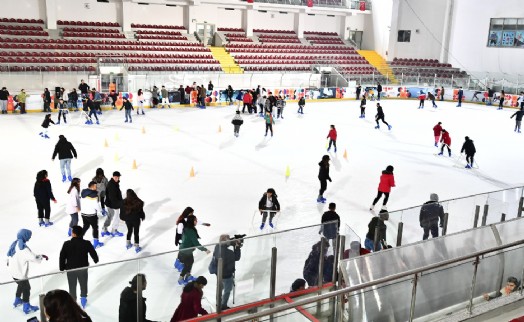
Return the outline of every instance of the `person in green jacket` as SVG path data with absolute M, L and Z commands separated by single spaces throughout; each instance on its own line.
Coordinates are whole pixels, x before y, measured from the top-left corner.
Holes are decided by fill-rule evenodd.
M 197 231 L 195 227 L 197 224 L 197 218 L 193 215 L 189 215 L 185 221 L 178 256 L 179 261 L 183 264 L 183 268 L 180 275 L 178 282 L 179 285 L 185 285 L 190 282 L 196 280 L 190 273 L 194 262 L 193 252 L 197 248 L 202 251 L 205 251 L 207 255 L 211 252 L 201 245 L 198 240 L 200 238 Z
M 26 94 L 24 89 L 21 89 L 20 93 L 17 95 L 17 99 L 20 106 L 20 112 L 21 114 L 25 114 L 26 113 L 25 106 L 26 99 L 28 95 Z
M 266 112 L 264 117 L 266 126 L 265 135 L 266 136 L 267 136 L 268 128 L 271 132 L 271 136 L 273 136 L 273 130 L 272 125 L 276 122 L 274 122 L 273 118 L 269 112 Z

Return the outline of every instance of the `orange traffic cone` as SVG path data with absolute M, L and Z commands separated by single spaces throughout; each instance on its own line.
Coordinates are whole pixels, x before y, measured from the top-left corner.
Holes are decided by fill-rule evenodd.
M 109 146 L 108 143 L 107 139 L 105 139 L 104 146 L 105 147 L 107 148 Z
M 220 133 L 222 130 L 221 131 L 221 126 L 219 124 L 218 132 Z
M 133 160 L 132 169 L 137 169 L 137 165 L 136 160 Z
M 146 127 L 142 127 L 141 131 L 143 135 L 144 134 L 146 133 L 145 128 Z
M 190 171 L 190 177 L 195 177 L 195 174 L 193 166 Z
M 347 160 L 347 150 L 345 149 L 343 156 L 343 158 Z

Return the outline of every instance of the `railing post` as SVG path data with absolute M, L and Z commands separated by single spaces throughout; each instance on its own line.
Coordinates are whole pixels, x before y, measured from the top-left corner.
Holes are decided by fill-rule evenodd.
M 323 281 L 324 261 L 325 255 L 324 244 L 328 241 L 323 237 L 321 237 L 320 242 L 320 252 L 319 265 L 317 285 L 319 289 L 318 294 L 320 295 L 321 293 L 321 289 L 323 285 Z M 317 304 L 316 311 L 317 309 L 317 314 L 320 313 L 321 309 L 321 304 L 320 300 Z
M 447 234 L 447 230 L 448 222 L 449 213 L 445 212 L 447 213 L 444 213 L 443 221 L 442 226 L 442 236 L 445 236 Z
M 484 207 L 482 221 L 482 226 L 485 226 L 487 221 L 487 218 L 488 214 L 489 206 L 488 204 L 485 204 Z
M 417 272 L 414 276 L 413 282 L 412 295 L 410 310 L 410 312 L 409 321 L 412 322 L 414 317 L 415 310 L 416 296 L 417 284 L 418 280 L 418 276 Z
M 504 222 L 506 218 L 506 214 L 504 213 L 502 213 L 501 216 L 500 222 Z
M 45 316 L 44 300 L 45 294 L 40 294 L 39 297 L 40 315 L 40 321 L 42 322 L 46 322 L 48 321 L 46 315 Z
M 339 262 L 343 257 L 344 250 L 345 246 L 345 236 L 341 235 L 337 235 L 336 244 L 337 245 L 336 252 L 334 250 L 334 257 L 333 272 L 332 281 L 335 289 L 339 289 L 337 288 L 340 287 L 341 283 L 339 283 L 341 272 L 338 271 Z M 338 314 L 337 307 L 337 300 L 339 300 L 339 297 L 335 297 L 331 303 L 332 307 L 332 316 L 334 321 L 337 321 L 337 314 Z
M 523 293 L 523 290 L 524 286 L 522 282 L 524 279 L 524 268 L 523 268 L 521 277 L 520 290 L 520 294 L 522 297 Z
M 476 284 L 476 278 L 479 261 L 479 256 L 477 256 L 474 263 L 474 271 L 473 275 L 471 288 L 470 293 L 470 302 L 468 307 L 468 311 L 471 316 L 472 312 L 473 300 L 475 286 Z
M 142 295 L 144 281 L 143 276 L 144 275 L 137 275 L 137 303 L 143 303 L 143 293 Z M 143 305 L 137 305 L 137 312 L 138 322 L 144 322 L 144 318 Z
M 271 261 L 271 265 L 270 286 L 270 299 L 273 300 L 275 299 L 276 285 L 276 276 L 277 256 L 277 248 L 273 246 L 272 250 Z M 270 321 L 273 322 L 274 317 L 271 313 L 270 317 Z M 273 304 L 269 305 L 272 309 L 273 305 Z
M 401 246 L 402 242 L 403 226 L 403 222 L 399 222 L 398 225 L 397 237 L 396 246 L 397 247 Z
M 519 201 L 519 205 L 518 210 L 517 217 L 522 217 L 523 208 L 524 204 L 524 197 L 521 196 Z M 524 188 L 522 188 L 523 190 L 524 192 Z
M 223 275 L 223 260 L 222 255 L 220 250 L 219 255 L 217 259 L 217 275 L 216 296 L 216 311 L 217 313 L 221 313 L 222 309 L 222 304 L 221 306 L 222 299 L 222 295 Z
M 474 223 L 473 228 L 477 228 L 478 224 L 479 215 L 480 211 L 480 206 L 478 205 L 476 205 L 475 212 Z
M 379 229 L 378 225 L 377 225 L 374 232 L 373 250 L 374 252 L 378 251 L 378 247 L 380 242 L 379 239 Z

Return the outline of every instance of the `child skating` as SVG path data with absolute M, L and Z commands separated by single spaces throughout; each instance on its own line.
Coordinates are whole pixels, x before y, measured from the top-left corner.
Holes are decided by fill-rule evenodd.
M 466 154 L 466 158 L 467 164 L 465 168 L 469 169 L 473 168 L 474 162 L 474 156 L 476 152 L 476 149 L 474 144 L 472 140 L 467 136 L 466 135 L 465 140 L 465 141 L 462 147 L 461 152 Z
M 234 133 L 235 137 L 238 137 L 239 135 L 239 131 L 240 127 L 243 123 L 242 116 L 241 118 L 240 111 L 236 111 L 236 113 L 232 121 L 232 123 L 234 126 Z
M 380 120 L 385 124 L 387 125 L 389 130 L 391 130 L 392 126 L 387 123 L 384 118 L 385 118 L 385 116 L 382 108 L 380 104 L 381 103 L 377 103 L 377 113 L 375 117 L 376 122 L 377 126 L 376 125 L 375 129 L 379 129 L 380 128 L 379 124 L 379 120 Z
M 120 109 L 120 111 L 123 109 L 125 109 L 125 122 L 127 122 L 132 123 L 132 120 L 131 111 L 135 109 L 133 107 L 131 103 L 132 102 L 129 102 L 128 98 L 124 97 L 123 100 L 123 105 Z
M 520 133 L 521 133 L 521 122 L 524 115 L 524 107 L 518 111 L 513 114 L 510 118 L 512 118 L 516 116 L 516 120 L 515 127 L 514 131 Z
M 43 122 L 41 125 L 44 130 L 38 134 L 42 137 L 47 139 L 51 138 L 47 135 L 48 133 L 48 129 L 51 123 L 54 124 L 56 123 L 51 119 L 51 114 L 46 114 Z
M 381 208 L 384 209 L 388 201 L 390 192 L 392 187 L 395 187 L 395 183 L 393 171 L 394 171 L 394 166 L 388 165 L 385 170 L 383 170 L 380 178 L 380 182 L 378 188 L 378 193 L 371 206 L 369 210 L 373 211 L 375 206 L 378 202 L 384 193 L 383 207 Z
M 433 127 L 435 143 L 435 147 L 438 147 L 438 142 L 439 142 L 442 130 L 441 122 L 437 122 L 439 123 Z
M 450 147 L 451 143 L 451 139 L 448 132 L 444 129 L 442 129 L 442 135 L 441 142 L 442 144 L 441 148 L 441 152 L 437 155 L 443 155 L 444 149 L 446 147 L 447 147 L 449 155 L 450 158 L 451 156 L 451 151 Z
M 272 116 L 269 111 L 266 111 L 264 118 L 266 127 L 265 128 L 265 136 L 267 136 L 268 130 L 268 128 L 271 132 L 271 136 L 273 136 L 273 129 L 272 125 L 275 123 Z
M 424 103 L 426 99 L 426 95 L 422 90 L 419 95 L 419 105 L 418 109 L 423 109 L 424 107 Z
M 59 110 L 58 116 L 58 120 L 56 124 L 60 124 L 61 117 L 63 116 L 64 123 L 67 123 L 66 119 L 66 115 L 68 112 L 68 111 L 67 107 L 62 98 L 60 98 L 57 107 Z
M 360 118 L 365 118 L 366 101 L 366 95 L 365 93 L 362 97 L 362 99 L 360 103 L 360 109 L 361 115 L 360 113 Z
M 305 99 L 303 95 L 299 100 L 298 102 L 299 108 L 297 112 L 297 113 L 301 114 L 305 114 L 303 112 L 303 109 L 305 105 Z
M 325 138 L 329 138 L 329 145 L 327 151 L 329 152 L 331 148 L 332 144 L 333 144 L 335 154 L 337 151 L 336 142 L 337 136 L 337 132 L 335 128 L 335 125 L 330 125 L 330 130 L 327 137 Z
M 266 194 L 265 192 L 259 202 L 259 210 L 262 217 L 262 222 L 260 226 L 261 231 L 265 226 L 268 214 L 269 214 L 269 227 L 274 228 L 272 221 L 277 212 L 280 211 L 280 206 L 275 190 L 272 188 L 268 188 Z
M 330 165 L 329 163 L 330 159 L 329 155 L 324 155 L 318 165 L 319 165 L 319 171 L 318 178 L 320 182 L 320 185 L 319 194 L 317 198 L 317 202 L 320 203 L 325 203 L 326 199 L 323 197 L 323 193 L 326 191 L 327 187 L 327 183 L 328 179 L 331 183 L 332 181 L 329 174 L 329 169 Z

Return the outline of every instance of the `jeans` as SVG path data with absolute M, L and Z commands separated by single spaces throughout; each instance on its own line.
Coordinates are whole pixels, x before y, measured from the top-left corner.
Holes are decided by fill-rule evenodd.
M 71 215 L 70 213 L 71 220 L 69 226 L 71 229 L 74 226 L 78 225 L 78 213 L 72 213 Z
M 269 220 L 269 221 L 271 224 L 274 217 L 276 214 L 276 212 L 272 212 L 265 210 L 267 211 L 262 211 L 262 223 L 265 223 L 267 218 L 268 212 L 270 217 Z
M 22 298 L 23 302 L 27 303 L 29 302 L 31 286 L 28 280 L 20 280 L 12 278 L 15 280 L 15 281 L 17 285 L 17 289 L 15 294 L 17 298 Z
M 45 218 L 48 219 L 50 218 L 50 201 L 45 202 L 41 202 L 37 200 L 36 201 L 38 212 L 38 218 L 41 219 Z
M 384 192 L 378 191 L 377 195 L 373 202 L 373 205 L 375 205 L 379 200 L 382 196 L 383 193 L 385 196 L 383 203 L 383 205 L 386 205 L 388 201 L 389 197 L 389 192 Z
M 134 236 L 134 243 L 135 245 L 139 245 L 139 234 L 140 224 L 140 220 L 136 221 L 127 221 L 125 222 L 128 230 L 127 235 L 127 239 L 125 240 L 130 241 L 131 239 L 131 234 L 135 235 Z
M 76 301 L 77 298 L 76 293 L 77 281 L 80 285 L 80 297 L 87 297 L 88 287 L 88 269 L 76 271 L 71 272 L 67 272 L 67 276 L 69 288 L 69 292 L 71 296 Z
M 95 118 L 98 122 L 98 119 L 97 114 L 95 110 L 90 110 L 88 116 L 90 119 L 92 116 L 93 114 Z
M 125 120 L 127 123 L 128 119 L 129 117 L 129 121 L 132 122 L 131 111 L 131 109 L 126 109 L 125 112 Z
M 303 108 L 304 106 L 303 105 L 299 105 L 299 108 L 297 113 L 299 113 L 303 114 Z
M 234 125 L 234 133 L 237 134 L 239 133 L 240 125 Z
M 89 227 L 93 227 L 93 231 L 92 235 L 94 239 L 98 239 L 99 235 L 98 218 L 96 214 L 94 215 L 86 215 L 82 214 L 83 224 L 83 234 L 85 237 L 85 234 L 89 228 Z
M 72 176 L 70 165 L 71 163 L 71 159 L 60 159 L 60 167 L 62 176 L 66 176 L 67 173 L 70 176 Z
M 222 300 L 221 304 L 223 310 L 227 305 L 230 295 L 231 292 L 234 285 L 234 277 L 229 277 L 231 278 L 223 278 L 223 284 L 222 282 L 223 291 Z
M 365 247 L 366 249 L 371 251 L 375 251 L 374 246 L 374 241 L 368 238 L 366 238 L 365 241 Z M 382 248 L 382 247 L 381 243 L 378 243 L 377 247 L 377 251 L 381 250 Z
M 438 229 L 438 225 L 433 225 L 435 226 L 427 227 L 423 227 L 424 232 L 423 236 L 423 240 L 427 240 L 429 236 L 430 231 L 433 238 L 439 237 L 438 236 L 439 234 Z
M 120 223 L 120 218 L 119 213 L 120 215 L 120 209 L 115 209 L 108 207 L 107 208 L 107 216 L 105 221 L 103 225 L 103 231 L 107 231 L 110 226 L 110 231 L 113 232 L 118 229 L 118 227 Z
M 58 115 L 58 123 L 59 123 L 62 116 L 63 116 L 64 123 L 67 123 L 66 116 L 67 110 L 60 109 Z
M 2 112 L 8 111 L 7 110 L 7 102 L 9 101 L 5 100 L 0 100 L 0 108 Z

